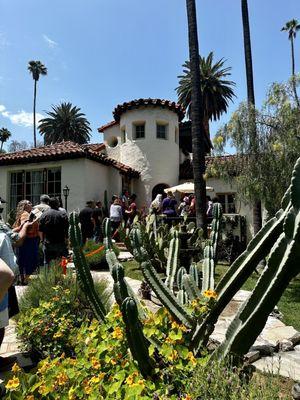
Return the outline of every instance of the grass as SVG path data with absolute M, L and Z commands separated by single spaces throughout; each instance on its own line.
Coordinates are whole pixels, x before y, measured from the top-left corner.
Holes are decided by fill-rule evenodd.
M 281 299 L 278 304 L 278 308 L 283 315 L 283 322 L 287 325 L 292 325 L 295 329 L 300 331 L 300 275 L 293 280 L 285 291 Z M 139 264 L 134 260 L 130 261 L 127 261 L 123 263 L 125 270 L 125 275 L 134 279 L 142 280 L 143 276 L 139 267 Z M 255 273 L 253 273 L 246 282 L 241 289 L 252 291 L 255 286 L 259 276 Z M 229 267 L 226 265 L 217 265 L 215 278 L 217 283 L 225 273 Z

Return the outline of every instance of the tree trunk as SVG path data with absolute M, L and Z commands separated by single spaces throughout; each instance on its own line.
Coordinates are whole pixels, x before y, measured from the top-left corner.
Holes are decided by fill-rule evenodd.
M 4 142 L 2 140 L 1 143 L 0 152 L 2 152 Z
M 34 93 L 33 110 L 33 125 L 34 141 L 34 147 L 36 147 L 36 115 L 36 92 L 37 80 L 34 80 Z
M 299 99 L 297 93 L 296 85 L 295 72 L 295 65 L 294 48 L 294 40 L 292 35 L 290 40 L 291 42 L 291 49 L 292 67 L 292 85 L 295 98 L 296 103 L 298 107 L 299 108 L 300 108 L 300 104 Z
M 206 233 L 206 184 L 203 175 L 205 172 L 205 157 L 203 116 L 203 104 L 200 80 L 199 50 L 197 30 L 196 9 L 195 0 L 186 0 L 188 23 L 189 49 L 191 77 L 191 112 L 193 161 L 193 168 L 195 195 L 196 223 L 197 227 L 202 227 Z
M 248 7 L 247 0 L 241 0 L 242 17 L 243 27 L 244 44 L 245 62 L 246 69 L 247 89 L 247 95 L 249 107 L 249 113 L 251 130 L 250 137 L 250 157 L 252 158 L 252 162 L 255 162 L 257 156 L 258 150 L 257 136 L 255 116 L 255 104 L 254 87 L 253 76 L 252 55 L 251 48 L 250 29 L 249 22 Z M 262 216 L 261 203 L 259 199 L 258 199 L 253 202 L 253 219 L 254 235 L 261 229 L 262 223 Z

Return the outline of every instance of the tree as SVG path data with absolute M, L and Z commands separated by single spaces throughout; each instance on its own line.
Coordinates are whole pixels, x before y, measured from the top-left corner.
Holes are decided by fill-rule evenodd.
M 11 137 L 11 133 L 8 129 L 3 127 L 3 128 L 0 129 L 0 141 L 1 143 L 0 152 L 4 151 L 3 150 L 3 144 Z
M 213 54 L 211 51 L 207 57 L 207 58 L 199 56 L 198 60 L 199 64 L 200 83 L 202 98 L 202 105 L 203 117 L 202 125 L 208 136 L 209 136 L 209 120 L 214 119 L 214 120 L 219 119 L 222 113 L 227 111 L 228 103 L 235 96 L 232 87 L 236 84 L 232 81 L 226 80 L 224 78 L 230 75 L 230 67 L 224 67 L 225 60 L 221 59 L 214 64 L 213 61 Z M 183 75 L 178 76 L 179 80 L 179 85 L 176 89 L 178 96 L 178 102 L 187 110 L 187 114 L 191 119 L 191 101 L 192 83 L 190 62 L 186 61 L 183 65 Z
M 293 19 L 289 21 L 285 24 L 285 26 L 280 30 L 288 32 L 288 37 L 291 43 L 291 49 L 292 69 L 292 79 L 295 80 L 295 66 L 294 45 L 294 41 L 296 37 L 297 32 L 300 30 L 300 25 L 297 20 Z M 294 82 L 293 87 L 294 94 L 295 98 L 298 108 L 300 107 L 300 104 L 296 88 L 296 82 Z
M 233 113 L 229 122 L 220 129 L 214 139 L 214 147 L 217 154 L 223 155 L 225 146 L 230 145 L 236 147 L 236 156 L 228 158 L 226 162 L 216 158 L 212 165 L 207 168 L 207 177 L 219 177 L 236 184 L 239 199 L 252 205 L 256 198 L 260 198 L 271 218 L 280 208 L 281 199 L 289 185 L 293 167 L 300 153 L 300 125 L 299 112 L 294 106 L 293 82 L 292 78 L 288 83 L 273 83 L 261 110 L 255 110 L 255 124 L 259 149 L 254 163 L 249 155 L 251 147 L 250 138 L 252 134 L 253 122 L 251 115 L 254 111 L 249 109 L 248 103 L 242 103 L 237 111 Z
M 189 51 L 191 78 L 191 100 L 190 113 L 192 124 L 192 137 L 193 159 L 193 168 L 195 195 L 196 223 L 198 227 L 206 228 L 206 184 L 204 179 L 205 167 L 204 123 L 203 102 L 200 78 L 199 55 L 199 50 L 197 28 L 196 9 L 195 0 L 186 0 L 186 4 L 188 23 Z
M 9 144 L 8 148 L 8 152 L 15 152 L 25 150 L 29 148 L 28 143 L 26 141 L 22 141 L 12 140 Z
M 248 116 L 252 120 L 248 122 L 251 129 L 249 140 L 250 142 L 249 154 L 254 164 L 257 156 L 258 149 L 258 145 L 256 129 L 255 114 L 255 98 L 254 93 L 253 70 L 252 60 L 251 43 L 250 29 L 249 22 L 248 7 L 247 0 L 241 0 L 242 17 L 243 31 L 244 43 L 245 65 L 246 69 L 247 89 L 247 93 L 249 112 Z M 254 235 L 261 229 L 262 223 L 262 216 L 261 203 L 259 198 L 253 200 L 253 217 Z
M 37 83 L 39 79 L 40 75 L 47 75 L 47 68 L 39 61 L 32 61 L 34 60 L 28 62 L 28 69 L 29 71 L 32 75 L 34 82 L 34 90 L 33 111 L 33 123 L 34 143 L 34 147 L 36 147 L 36 95 Z
M 81 113 L 79 108 L 69 103 L 62 103 L 57 106 L 52 106 L 53 111 L 47 112 L 48 118 L 41 119 L 38 127 L 40 132 L 44 137 L 44 142 L 46 146 L 54 143 L 65 141 L 72 141 L 81 144 L 89 142 L 90 138 L 90 130 L 91 132 L 90 124 L 85 117 L 85 114 Z
M 205 126 L 208 126 L 208 121 L 212 119 L 216 120 L 219 119 L 222 113 L 227 111 L 228 106 L 228 102 L 232 100 L 235 95 L 232 88 L 236 84 L 232 81 L 226 80 L 224 78 L 230 75 L 231 67 L 224 67 L 225 60 L 221 59 L 214 64 L 213 61 L 213 52 L 210 52 L 207 58 L 199 56 L 200 76 L 201 88 L 204 106 L 203 109 L 205 123 Z M 191 116 L 190 108 L 191 104 L 191 77 L 190 62 L 186 61 L 183 65 L 183 75 L 178 76 L 179 80 L 179 85 L 176 89 L 179 103 L 187 110 L 187 116 Z

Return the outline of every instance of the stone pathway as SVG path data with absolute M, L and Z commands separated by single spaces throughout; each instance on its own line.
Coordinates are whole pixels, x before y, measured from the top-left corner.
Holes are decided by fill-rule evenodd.
M 270 315 L 265 327 L 259 336 L 248 354 L 249 361 L 254 363 L 257 369 L 266 372 L 270 372 L 279 373 L 283 376 L 288 377 L 294 380 L 300 381 L 300 334 L 291 326 L 287 326 L 278 319 Z M 220 343 L 224 340 L 226 331 L 241 304 L 247 299 L 250 294 L 248 291 L 240 290 L 222 313 L 211 336 L 213 340 Z M 19 365 L 26 368 L 31 365 L 31 360 L 24 353 L 20 353 L 15 331 L 15 324 L 11 319 L 9 327 L 6 330 L 5 338 L 0 350 L 0 355 L 5 356 L 16 354 L 18 358 Z M 104 279 L 108 281 L 108 287 L 113 293 L 113 280 L 109 271 L 92 271 L 93 280 L 98 281 Z M 143 300 L 149 309 L 155 313 L 160 306 L 158 299 L 152 294 L 152 301 Z M 126 277 L 126 280 L 136 295 L 139 296 L 140 281 Z M 21 297 L 26 287 L 16 287 L 18 297 Z

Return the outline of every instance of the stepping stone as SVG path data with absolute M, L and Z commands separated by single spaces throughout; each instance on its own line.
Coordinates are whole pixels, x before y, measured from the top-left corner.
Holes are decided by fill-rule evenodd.
M 126 251 L 121 251 L 118 257 L 117 257 L 119 261 L 125 261 L 130 260 L 134 258 L 132 254 L 130 252 Z
M 300 352 L 296 351 L 291 352 L 279 353 L 274 353 L 273 357 L 265 357 L 253 363 L 256 368 L 262 372 L 269 373 L 280 374 L 280 375 L 291 379 L 296 381 L 300 381 Z

